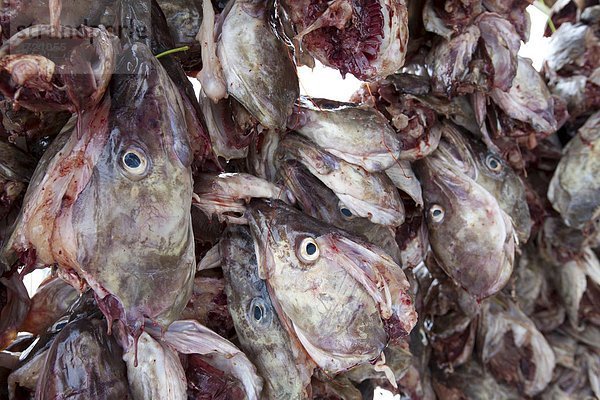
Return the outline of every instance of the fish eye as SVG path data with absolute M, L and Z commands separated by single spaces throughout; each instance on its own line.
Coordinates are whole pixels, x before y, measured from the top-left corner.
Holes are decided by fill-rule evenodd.
M 256 305 L 255 304 L 253 312 L 253 316 L 256 321 L 260 321 L 263 318 L 264 314 L 262 306 Z
M 343 217 L 347 219 L 350 219 L 354 217 L 352 211 L 342 204 L 339 205 L 339 210 Z
M 144 154 L 140 151 L 136 149 L 129 149 L 122 155 L 122 164 L 124 169 L 129 173 L 135 176 L 139 176 L 143 175 L 146 171 L 147 167 L 147 160 Z
M 265 324 L 269 323 L 269 313 L 264 301 L 261 297 L 257 297 L 252 299 L 249 310 L 249 315 L 251 322 L 259 324 Z
M 486 158 L 485 163 L 486 161 L 486 165 L 491 171 L 495 172 L 499 172 L 501 171 L 503 167 L 501 162 L 496 156 L 489 154 Z
M 69 322 L 67 318 L 63 318 L 53 324 L 52 329 L 52 331 L 57 332 L 63 329 L 68 323 Z
M 316 242 L 313 238 L 308 237 L 303 239 L 300 244 L 299 254 L 299 258 L 303 261 L 308 262 L 313 262 L 317 260 L 320 256 L 320 252 L 318 246 Z
M 444 209 L 440 205 L 434 204 L 430 209 L 429 211 L 431 218 L 434 222 L 441 222 L 444 218 L 445 213 Z

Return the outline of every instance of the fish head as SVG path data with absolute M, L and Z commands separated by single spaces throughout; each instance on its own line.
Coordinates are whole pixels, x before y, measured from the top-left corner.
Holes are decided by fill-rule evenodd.
M 327 233 L 325 229 L 317 224 L 311 219 L 303 221 L 297 213 L 291 214 L 289 220 L 285 223 L 285 210 L 290 209 L 276 202 L 274 206 L 266 202 L 252 201 L 248 211 L 250 224 L 255 242 L 258 246 L 257 253 L 259 257 L 258 263 L 263 279 L 270 274 L 272 268 L 277 268 L 277 265 L 268 263 L 263 257 L 269 254 L 273 255 L 276 263 L 282 256 L 286 261 L 285 265 L 279 265 L 283 268 L 292 268 L 307 269 L 319 259 L 319 251 L 316 238 Z
M 477 343 L 484 365 L 498 381 L 508 383 L 519 388 L 526 396 L 535 396 L 545 389 L 553 377 L 553 373 L 556 363 L 555 353 L 545 337 L 538 329 L 535 323 L 521 311 L 517 304 L 505 295 L 499 295 L 482 303 L 477 334 Z M 509 365 L 515 366 L 519 364 L 520 368 L 510 368 Z
M 600 169 L 599 155 L 600 131 L 600 111 L 591 115 L 563 150 L 563 156 L 558 164 L 548 188 L 547 196 L 555 210 L 559 212 L 567 225 L 574 228 L 587 230 L 594 225 L 600 210 L 600 186 L 598 178 Z
M 249 204 L 248 217 L 257 252 L 261 276 L 267 280 L 273 300 L 280 306 L 279 317 L 288 321 L 287 327 L 299 340 L 318 366 L 329 372 L 343 371 L 355 365 L 371 361 L 377 358 L 388 341 L 406 335 L 416 323 L 416 315 L 412 301 L 408 293 L 409 285 L 400 267 L 383 251 L 349 233 L 307 216 L 280 202 L 273 201 L 269 203 L 253 201 Z M 330 337 L 337 337 L 336 341 L 331 341 Z
M 253 240 L 248 229 L 243 226 L 232 225 L 228 227 L 220 244 L 220 251 L 222 258 L 222 265 L 226 281 L 229 307 L 239 308 L 236 313 L 244 317 L 244 331 L 248 330 L 256 332 L 253 339 L 260 339 L 260 332 L 266 332 L 277 319 L 265 283 L 257 274 L 258 269 Z
M 470 294 L 480 298 L 486 297 L 498 291 L 506 284 L 511 273 L 514 259 L 514 238 L 512 223 L 491 194 L 459 169 L 452 161 L 445 158 L 438 153 L 434 153 L 416 164 L 416 169 L 422 185 L 425 202 L 425 216 L 429 234 L 429 240 L 435 256 L 443 270 Z
M 227 87 L 227 92 L 244 106 L 262 125 L 271 129 L 282 129 L 291 113 L 295 101 L 299 95 L 299 85 L 296 69 L 291 52 L 284 41 L 279 39 L 272 29 L 269 20 L 270 8 L 267 3 L 251 1 L 235 1 L 222 13 L 217 53 Z
M 482 143 L 468 136 L 460 128 L 446 121 L 443 125 L 443 138 L 439 146 L 440 152 L 450 159 L 463 170 L 463 172 L 495 197 L 503 211 L 511 217 L 520 242 L 526 242 L 530 234 L 532 223 L 526 199 L 525 187 L 523 181 L 502 156 Z
M 101 299 L 100 306 L 110 320 L 118 317 L 129 326 L 141 324 L 145 317 L 166 325 L 178 315 L 191 295 L 194 270 L 194 248 L 190 212 L 192 195 L 191 156 L 181 98 L 177 89 L 160 64 L 145 45 L 133 44 L 120 59 L 119 74 L 114 76 L 111 88 L 111 104 L 107 119 L 107 137 L 92 170 L 90 180 L 78 196 L 73 207 L 72 232 L 77 243 L 77 260 L 83 277 Z
M 177 88 L 157 59 L 153 56 L 150 49 L 141 43 L 134 43 L 122 56 L 110 86 L 112 99 L 110 128 L 115 140 L 114 147 L 138 146 L 149 162 L 158 163 L 164 158 L 164 165 L 177 163 L 186 168 L 190 166 L 192 157 L 185 119 L 179 120 L 174 118 L 184 113 L 183 104 Z M 148 140 L 149 134 L 155 135 L 157 140 Z M 133 170 L 129 176 L 135 178 Z

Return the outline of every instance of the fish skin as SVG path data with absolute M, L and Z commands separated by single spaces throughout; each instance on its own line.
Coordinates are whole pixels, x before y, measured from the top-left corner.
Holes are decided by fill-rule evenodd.
M 360 166 L 370 172 L 379 172 L 391 167 L 400 157 L 400 142 L 385 116 L 375 108 L 323 99 L 301 97 L 294 108 L 294 114 L 288 119 L 288 127 L 308 138 L 326 151 L 350 163 Z
M 153 337 L 158 338 L 165 349 L 173 349 L 178 353 L 203 357 L 203 361 L 227 375 L 239 381 L 242 386 L 248 400 L 258 400 L 263 387 L 263 380 L 257 374 L 256 369 L 244 353 L 232 343 L 194 320 L 176 320 L 165 331 L 150 325 L 147 330 Z
M 86 399 L 91 398 L 102 399 L 125 398 L 129 397 L 129 384 L 127 380 L 126 366 L 122 359 L 122 350 L 114 336 L 107 335 L 105 321 L 94 319 L 84 318 L 68 323 L 55 338 L 47 354 L 45 364 L 37 381 L 35 400 L 68 398 L 73 399 Z
M 167 345 L 160 342 L 147 333 L 143 331 L 135 346 L 130 346 L 123 354 L 123 360 L 126 365 L 131 394 L 134 400 L 169 399 L 182 400 L 187 398 L 186 394 L 187 388 L 186 375 L 177 352 Z

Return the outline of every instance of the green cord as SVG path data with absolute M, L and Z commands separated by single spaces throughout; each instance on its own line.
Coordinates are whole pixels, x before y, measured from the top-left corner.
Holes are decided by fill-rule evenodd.
M 180 47 L 167 50 L 158 54 L 155 56 L 157 59 L 167 55 L 179 52 L 182 52 L 187 51 L 191 48 L 188 46 L 184 46 Z
M 549 26 L 552 33 L 556 32 L 556 28 L 552 20 L 550 19 L 552 18 L 548 18 L 547 23 L 548 21 L 548 26 Z
M 549 7 L 545 5 L 544 0 L 538 0 L 533 3 L 533 4 L 536 8 L 544 13 L 547 17 L 547 23 L 552 33 L 556 32 L 556 28 L 553 22 L 550 17 L 550 11 L 551 11 Z

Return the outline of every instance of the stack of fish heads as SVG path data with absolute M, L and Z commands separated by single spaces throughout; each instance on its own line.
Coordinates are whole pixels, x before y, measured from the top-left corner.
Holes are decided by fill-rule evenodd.
M 71 0 L 22 0 L 0 9 L 0 342 L 0 397 L 12 399 L 345 399 L 371 398 L 377 386 L 411 399 L 596 398 L 600 396 L 600 250 L 600 57 L 600 6 L 564 0 L 552 6 L 549 51 L 539 71 L 518 52 L 530 33 L 526 0 L 367 0 L 303 1 L 213 0 L 102 1 L 84 5 Z M 302 96 L 297 67 L 318 62 L 365 82 L 348 102 Z M 32 291 L 30 278 L 42 276 L 40 284 Z M 191 89 L 199 81 L 198 97 Z

